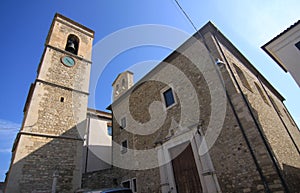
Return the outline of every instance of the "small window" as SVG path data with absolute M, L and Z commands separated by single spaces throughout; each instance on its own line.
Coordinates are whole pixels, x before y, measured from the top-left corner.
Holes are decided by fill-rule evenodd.
M 235 64 L 233 64 L 240 79 L 244 87 L 248 89 L 248 90 L 252 92 L 251 86 L 250 85 L 243 71 Z
M 127 152 L 128 145 L 128 141 L 127 140 L 123 140 L 125 141 L 122 141 L 121 146 L 121 152 L 122 154 Z
M 131 178 L 133 179 L 126 180 L 121 183 L 121 186 L 125 188 L 128 188 L 132 190 L 132 192 L 136 193 L 137 191 L 137 187 L 136 178 Z M 123 191 L 121 192 L 123 193 Z
M 107 134 L 110 136 L 112 136 L 112 126 L 107 126 Z
M 299 51 L 300 49 L 300 41 L 295 44 L 295 45 L 298 49 Z
M 123 117 L 121 120 L 121 126 L 120 124 L 121 129 L 127 128 L 126 127 L 126 117 Z
M 115 88 L 115 94 L 118 95 L 119 93 L 119 84 L 117 84 Z
M 130 188 L 130 180 L 129 180 L 122 182 L 122 187 L 126 188 Z
M 60 100 L 60 102 L 64 102 L 64 97 L 61 97 Z
M 259 92 L 259 93 L 264 101 L 265 103 L 269 105 L 269 103 L 264 93 L 258 84 L 256 82 L 254 83 L 256 87 Z
M 122 89 L 125 89 L 125 83 L 126 85 L 125 79 L 122 79 Z
M 163 94 L 166 107 L 169 107 L 175 103 L 175 101 L 173 93 L 172 88 L 170 88 L 163 93 Z
M 133 192 L 137 192 L 137 185 L 136 178 L 133 178 L 132 181 L 132 190 Z

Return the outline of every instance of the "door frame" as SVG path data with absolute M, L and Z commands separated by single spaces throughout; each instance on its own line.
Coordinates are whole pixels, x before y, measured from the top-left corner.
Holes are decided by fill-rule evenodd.
M 204 137 L 200 132 L 196 132 L 196 128 L 189 131 L 176 136 L 173 136 L 171 140 L 167 141 L 158 148 L 158 159 L 160 167 L 160 171 L 161 187 L 162 193 L 177 193 L 176 186 L 171 157 L 170 150 L 174 148 L 179 147 L 190 142 L 196 165 L 200 181 L 202 188 L 203 193 L 216 192 L 221 192 L 217 178 L 214 171 L 213 164 L 210 158 L 209 153 L 200 156 L 198 152 L 201 143 L 205 145 L 206 143 Z M 207 175 L 208 171 L 210 171 L 211 175 Z

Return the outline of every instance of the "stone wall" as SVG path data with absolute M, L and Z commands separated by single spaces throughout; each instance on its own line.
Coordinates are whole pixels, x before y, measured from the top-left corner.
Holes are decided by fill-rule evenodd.
M 158 171 L 157 169 L 153 169 L 142 171 L 125 170 L 117 167 L 112 167 L 104 170 L 86 173 L 83 174 L 82 183 L 82 189 L 86 189 L 90 190 L 97 189 L 117 187 L 121 187 L 123 182 L 128 180 L 137 179 L 137 192 L 149 193 L 150 192 L 157 193 L 161 192 L 160 190 L 160 186 L 158 181 L 159 177 Z
M 295 182 L 300 180 L 299 170 L 300 166 L 299 145 L 300 136 L 298 128 L 294 123 L 283 103 L 283 98 L 273 91 L 271 89 L 264 80 L 252 72 L 235 56 L 231 53 L 228 48 L 221 44 L 222 51 L 224 52 L 229 65 L 241 89 L 241 91 L 236 87 L 238 92 L 242 92 L 245 96 L 247 101 L 254 116 L 254 118 L 250 116 L 249 119 L 255 120 L 257 124 L 252 126 L 254 130 L 261 130 L 262 134 L 257 133 L 257 138 L 265 138 L 265 142 L 263 142 L 262 146 L 269 146 L 269 152 L 265 152 L 262 157 L 262 151 L 256 156 L 261 165 L 263 172 L 270 184 L 270 189 L 279 189 L 283 185 L 279 177 L 275 177 L 282 174 L 284 178 L 284 183 L 288 184 L 288 189 L 292 192 L 298 192 L 300 188 Z M 238 71 L 240 69 L 246 78 L 247 83 L 243 82 L 241 76 Z M 271 163 L 274 168 L 276 164 L 279 171 L 270 172 L 270 168 Z M 267 165 L 267 159 L 270 159 L 271 154 L 276 159 Z M 241 104 L 237 103 L 236 109 L 240 108 Z M 240 103 L 246 104 L 245 100 L 240 100 Z M 249 133 L 250 140 L 254 135 Z M 291 168 L 295 169 L 285 169 L 284 167 Z M 248 113 L 248 117 L 250 113 L 248 107 Z M 261 151 L 262 147 L 257 149 Z M 274 161 L 279 164 L 277 165 Z
M 137 84 L 112 104 L 113 117 L 113 160 L 115 165 L 142 169 L 146 161 L 150 162 L 150 168 L 160 169 L 154 165 L 159 164 L 158 152 L 152 154 L 150 150 L 157 149 L 162 144 L 182 134 L 194 125 L 200 125 L 202 130 L 205 135 L 212 131 L 219 132 L 217 140 L 209 148 L 209 155 L 211 159 L 217 181 L 215 187 L 219 186 L 222 192 L 283 192 L 288 187 L 293 192 L 300 191 L 296 184 L 299 178 L 295 171 L 299 170 L 299 153 L 296 148 L 299 142 L 293 142 L 291 135 L 296 141 L 299 137 L 296 126 L 283 105 L 281 96 L 237 50 L 229 41 L 221 35 L 217 35 L 223 40 L 218 40 L 210 33 L 205 33 L 205 37 L 212 57 L 208 57 L 208 50 L 202 46 L 198 47 L 190 40 L 169 56 Z M 170 108 L 164 108 L 163 91 L 168 87 L 175 91 L 176 104 Z M 153 190 L 155 186 L 161 186 L 160 182 L 161 174 L 147 172 L 146 168 L 135 175 L 144 173 L 154 185 L 146 185 Z M 219 117 L 223 109 L 224 120 L 220 132 L 210 125 L 212 117 Z M 286 115 L 281 116 L 274 110 L 274 106 L 270 100 L 271 96 L 275 102 Z M 121 152 L 121 144 L 124 139 L 128 140 L 128 150 L 125 154 Z M 217 57 L 224 61 L 225 65 L 215 67 L 213 61 Z M 126 128 L 120 128 L 120 122 L 124 116 L 127 121 Z M 138 151 L 130 150 L 145 150 L 149 153 L 146 155 Z M 219 76 L 208 76 L 219 70 Z M 214 106 L 218 104 L 219 112 L 214 112 Z M 220 83 L 225 87 L 217 87 L 216 82 Z M 152 127 L 152 132 L 140 134 L 147 131 Z M 131 172 L 127 172 L 128 178 L 132 177 Z M 137 177 L 138 187 L 142 185 Z M 194 115 L 199 113 L 199 117 L 196 120 Z M 221 94 L 216 99 L 214 94 Z M 201 163 L 203 169 L 206 163 Z M 208 190 L 210 185 L 203 188 Z M 225 106 L 221 106 L 225 99 Z M 222 92 L 222 88 L 227 90 Z
M 189 141 L 192 145 L 196 164 L 202 186 L 203 192 L 288 192 L 299 192 L 299 144 L 299 131 L 282 102 L 283 98 L 262 76 L 238 50 L 221 34 L 210 24 L 202 29 L 208 51 L 202 41 L 196 42 L 190 39 L 120 97 L 112 104 L 113 118 L 113 169 L 111 170 L 87 175 L 85 184 L 97 182 L 97 178 L 104 180 L 107 176 L 115 178 L 118 185 L 128 179 L 136 178 L 138 192 L 175 192 L 176 188 L 171 162 L 168 157 L 172 148 Z M 167 108 L 164 102 L 163 93 L 168 87 L 174 91 L 175 104 Z M 122 151 L 122 143 L 125 139 L 129 142 L 126 151 Z M 224 64 L 215 65 L 213 60 L 217 58 L 223 60 Z M 126 128 L 120 127 L 121 120 L 126 117 Z M 190 138 L 186 138 L 191 131 L 195 131 Z M 202 145 L 204 140 L 206 144 L 205 149 Z M 204 149 L 208 152 L 201 153 Z M 201 145 L 197 146 L 198 141 Z

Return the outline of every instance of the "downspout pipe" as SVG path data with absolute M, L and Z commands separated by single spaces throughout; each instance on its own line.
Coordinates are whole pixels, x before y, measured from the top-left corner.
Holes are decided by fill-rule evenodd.
M 263 140 L 264 145 L 266 146 L 267 152 L 268 152 L 275 167 L 277 173 L 280 179 L 284 189 L 286 193 L 287 193 L 291 192 L 289 191 L 286 183 L 280 170 L 277 160 L 276 160 L 269 143 L 268 143 L 266 138 L 263 132 L 256 119 L 248 101 L 239 84 L 235 76 L 231 67 L 230 66 L 226 56 L 225 55 L 214 33 L 213 36 L 216 42 L 218 47 L 220 50 L 223 57 L 224 58 L 230 72 L 236 84 L 238 89 L 240 92 L 249 112 L 260 135 Z M 265 181 L 265 178 L 262 173 L 261 175 L 264 179 Z M 266 190 L 269 190 L 270 192 L 269 188 Z

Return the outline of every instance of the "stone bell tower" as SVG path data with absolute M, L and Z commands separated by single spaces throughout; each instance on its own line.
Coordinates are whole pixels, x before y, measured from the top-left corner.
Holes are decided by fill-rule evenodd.
M 26 192 L 72 192 L 81 187 L 81 162 L 83 141 L 81 135 L 85 128 L 85 123 L 87 111 L 88 96 L 91 62 L 92 43 L 94 35 L 93 31 L 57 13 L 54 18 L 45 44 L 45 48 L 39 65 L 37 77 L 35 81 L 31 86 L 24 110 L 24 118 L 22 127 L 16 138 L 12 152 L 13 152 L 10 168 L 6 178 L 6 185 L 5 192 L 9 193 Z
M 125 72 L 120 73 L 114 81 L 112 85 L 113 87 L 113 101 L 114 101 L 118 98 L 129 89 L 132 87 L 134 83 L 133 78 L 133 72 L 129 71 L 125 71 Z

